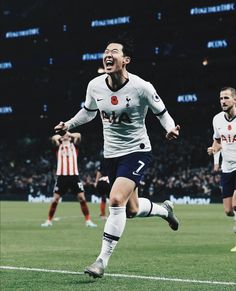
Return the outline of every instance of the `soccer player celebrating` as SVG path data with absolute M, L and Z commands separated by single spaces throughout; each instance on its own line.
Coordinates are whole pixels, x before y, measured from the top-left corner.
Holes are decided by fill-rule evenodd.
M 48 227 L 52 226 L 52 221 L 58 205 L 58 203 L 62 195 L 63 195 L 70 189 L 76 195 L 80 203 L 81 209 L 86 221 L 86 226 L 91 227 L 96 227 L 97 225 L 92 222 L 90 218 L 90 215 L 86 199 L 85 197 L 83 184 L 79 178 L 79 174 L 77 161 L 78 155 L 78 145 L 81 140 L 81 133 L 70 133 L 68 130 L 64 136 L 62 136 L 57 134 L 52 137 L 52 143 L 56 146 L 57 150 L 57 159 L 56 182 L 55 182 L 53 199 L 51 203 L 48 215 L 48 219 L 40 225 L 43 227 Z
M 176 139 L 179 135 L 180 126 L 175 124 L 173 119 L 168 112 L 164 104 L 152 84 L 127 71 L 127 65 L 131 62 L 132 44 L 129 39 L 119 38 L 109 42 L 104 52 L 103 59 L 103 63 L 105 74 L 94 78 L 88 83 L 85 105 L 74 117 L 66 122 L 61 122 L 55 127 L 55 131 L 62 134 L 68 130 L 93 120 L 99 110 L 103 125 L 104 149 L 105 164 L 108 174 L 111 187 L 109 202 L 109 215 L 106 221 L 104 228 L 101 251 L 96 260 L 93 264 L 85 268 L 85 272 L 94 277 L 102 277 L 107 266 L 109 259 L 119 240 L 124 230 L 126 222 L 126 217 L 130 218 L 135 217 L 159 216 L 167 221 L 173 230 L 178 230 L 179 222 L 173 213 L 173 204 L 167 200 L 161 205 L 156 204 L 145 198 L 138 198 L 138 188 L 140 180 L 144 172 L 152 160 L 151 145 L 147 132 L 145 124 L 145 118 L 149 107 L 158 119 L 163 127 L 166 131 L 166 138 L 169 140 Z
M 220 103 L 222 111 L 214 116 L 213 121 L 213 130 L 214 130 L 212 146 L 207 149 L 208 154 L 212 155 L 221 150 L 222 160 L 221 168 L 222 170 L 221 175 L 222 193 L 224 210 L 227 216 L 234 217 L 235 221 L 234 231 L 236 234 L 236 90 L 231 87 L 223 87 L 220 92 Z M 236 247 L 235 247 L 230 251 L 236 251 Z

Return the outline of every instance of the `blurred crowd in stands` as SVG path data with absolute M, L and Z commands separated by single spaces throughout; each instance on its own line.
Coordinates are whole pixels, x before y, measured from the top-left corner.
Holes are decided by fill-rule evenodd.
M 212 201 L 218 201 L 220 198 L 220 174 L 213 172 L 213 159 L 207 155 L 206 148 L 211 142 L 211 133 L 210 131 L 201 136 L 197 135 L 190 138 L 182 138 L 173 142 L 168 142 L 163 138 L 151 136 L 153 146 L 154 160 L 152 166 L 145 174 L 141 182 L 140 196 L 152 196 L 153 201 L 162 201 L 172 195 L 176 197 L 181 197 L 185 196 L 206 198 L 211 197 Z M 32 137 L 26 137 L 15 140 L 10 140 L 3 141 L 0 145 L 0 152 L 1 156 L 0 163 L 0 194 L 9 194 L 34 195 L 41 195 L 52 196 L 55 178 L 56 158 L 56 153 L 51 144 L 50 138 L 45 139 Z M 84 183 L 87 196 L 94 194 L 96 195 L 96 190 L 94 186 L 96 170 L 100 164 L 102 155 L 102 148 L 96 148 L 96 143 L 84 143 L 81 144 L 79 158 L 79 168 L 81 177 Z M 89 148 L 93 146 L 93 151 Z

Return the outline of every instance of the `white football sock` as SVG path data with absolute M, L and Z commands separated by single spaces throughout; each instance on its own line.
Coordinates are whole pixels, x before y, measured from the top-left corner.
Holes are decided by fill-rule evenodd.
M 118 241 L 122 234 L 124 230 L 126 222 L 126 207 L 109 207 L 109 211 L 110 213 L 105 224 L 103 238 L 101 251 L 97 259 L 100 258 L 103 260 L 104 267 L 106 267 L 109 259 L 118 242 Z
M 234 219 L 236 222 L 236 211 L 234 210 L 233 209 L 234 215 Z
M 138 198 L 139 202 L 139 210 L 137 214 L 136 213 L 136 217 L 140 217 L 155 216 L 166 217 L 168 216 L 168 212 L 167 209 L 162 206 L 152 202 L 149 199 L 145 198 Z

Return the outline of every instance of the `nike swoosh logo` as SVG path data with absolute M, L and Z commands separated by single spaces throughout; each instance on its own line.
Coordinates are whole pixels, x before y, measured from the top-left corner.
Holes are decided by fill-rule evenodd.
M 135 172 L 136 171 L 132 172 L 133 175 L 140 176 L 140 174 Z
M 102 101 L 104 99 L 95 99 L 98 101 Z

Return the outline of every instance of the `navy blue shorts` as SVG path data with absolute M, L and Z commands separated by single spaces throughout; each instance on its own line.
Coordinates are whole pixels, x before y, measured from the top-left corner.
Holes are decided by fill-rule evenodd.
M 112 186 L 114 182 L 117 177 L 125 177 L 135 182 L 137 187 L 138 186 L 143 175 L 145 171 L 153 160 L 153 156 L 151 152 L 136 152 L 130 154 L 115 158 L 108 158 L 104 160 L 105 162 L 105 167 L 106 167 L 109 178 L 110 183 Z
M 232 171 L 234 172 L 226 173 L 221 173 L 221 180 L 222 192 L 222 196 L 223 198 L 232 197 L 234 192 L 236 189 L 236 171 Z

